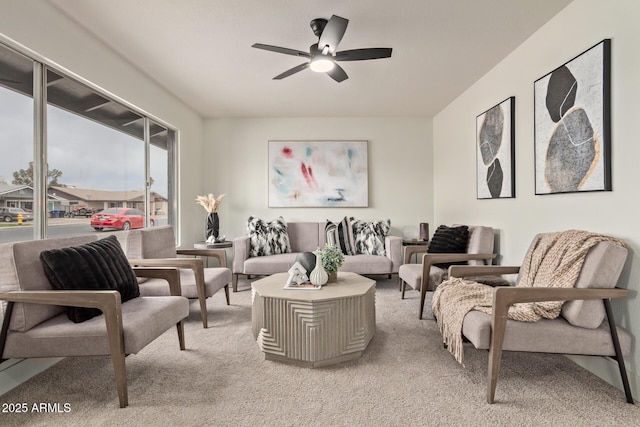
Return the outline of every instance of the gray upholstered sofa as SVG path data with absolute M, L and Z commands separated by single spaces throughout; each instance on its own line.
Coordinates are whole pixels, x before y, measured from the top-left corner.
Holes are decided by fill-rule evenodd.
M 287 271 L 293 265 L 298 254 L 302 252 L 312 251 L 325 246 L 325 222 L 291 222 L 286 225 L 292 253 L 254 257 L 250 257 L 250 239 L 248 235 L 241 236 L 233 240 L 233 290 L 237 292 L 237 282 L 239 274 L 248 275 L 268 275 Z M 345 262 L 339 270 L 361 274 L 369 274 L 376 275 L 381 274 L 390 275 L 397 272 L 402 262 L 402 238 L 397 236 L 385 236 L 385 255 L 364 255 L 364 254 L 345 256 Z

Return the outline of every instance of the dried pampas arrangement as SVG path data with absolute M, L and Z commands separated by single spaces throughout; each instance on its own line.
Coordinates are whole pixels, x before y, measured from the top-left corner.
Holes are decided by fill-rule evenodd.
M 227 194 L 222 194 L 216 198 L 211 192 L 206 196 L 197 196 L 196 201 L 199 204 L 204 207 L 205 210 L 209 213 L 213 213 L 217 212 L 219 206 L 221 201 L 225 196 Z

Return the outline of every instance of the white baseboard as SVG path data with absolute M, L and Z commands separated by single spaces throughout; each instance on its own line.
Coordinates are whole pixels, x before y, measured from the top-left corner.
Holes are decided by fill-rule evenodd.
M 0 395 L 4 394 L 36 375 L 44 371 L 64 358 L 33 358 L 31 359 L 10 359 L 0 364 Z
M 566 356 L 580 366 L 588 370 L 608 383 L 621 390 L 621 399 L 625 398 L 618 365 L 615 359 L 605 357 L 591 356 Z M 640 402 L 640 376 L 636 373 L 630 370 L 627 365 L 626 369 L 631 391 L 635 402 Z

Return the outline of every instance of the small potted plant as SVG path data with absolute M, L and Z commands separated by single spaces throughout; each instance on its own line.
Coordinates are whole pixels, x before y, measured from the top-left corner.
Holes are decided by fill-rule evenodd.
M 324 268 L 328 275 L 328 283 L 335 282 L 337 279 L 337 272 L 339 268 L 343 264 L 344 260 L 344 255 L 340 249 L 340 248 L 335 245 L 325 245 L 324 248 L 320 250 L 320 254 L 322 261 L 323 268 Z

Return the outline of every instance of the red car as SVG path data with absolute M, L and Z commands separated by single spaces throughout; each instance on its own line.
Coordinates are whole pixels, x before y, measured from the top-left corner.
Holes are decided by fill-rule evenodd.
M 110 208 L 102 211 L 91 216 L 90 224 L 95 230 L 100 231 L 106 228 L 111 228 L 123 230 L 142 228 L 145 226 L 145 214 L 141 210 L 129 208 Z M 154 226 L 155 222 L 154 218 L 150 217 L 150 225 Z

